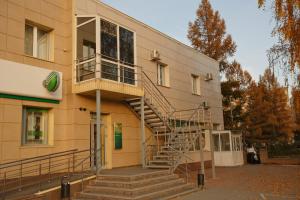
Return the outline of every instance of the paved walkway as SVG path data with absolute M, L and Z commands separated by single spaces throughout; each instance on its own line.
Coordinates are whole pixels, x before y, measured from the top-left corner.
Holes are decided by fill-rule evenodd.
M 178 198 L 178 200 L 296 200 L 300 199 L 300 166 L 261 165 L 247 165 L 239 167 L 216 168 L 217 175 L 217 179 L 213 180 L 209 178 L 206 182 L 204 190 L 189 195 L 184 197 Z M 208 177 L 211 171 L 207 171 Z

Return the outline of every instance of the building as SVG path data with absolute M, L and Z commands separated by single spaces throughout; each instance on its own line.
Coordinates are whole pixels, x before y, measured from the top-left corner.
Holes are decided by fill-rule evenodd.
M 101 141 L 102 146 L 101 155 L 103 168 L 112 168 L 142 164 L 145 156 L 145 143 L 149 137 L 162 132 L 160 128 L 166 128 L 166 121 L 173 119 L 175 127 L 188 122 L 192 112 L 188 112 L 208 102 L 214 129 L 223 130 L 222 99 L 220 85 L 218 62 L 202 54 L 197 51 L 103 3 L 93 0 L 62 1 L 58 0 L 42 0 L 38 1 L 26 0 L 0 0 L 0 163 L 73 149 L 89 149 Z M 211 160 L 208 131 L 205 135 L 204 157 L 206 161 Z M 198 144 L 192 144 L 189 154 L 195 162 L 199 162 Z M 155 113 L 160 118 L 156 123 L 146 120 L 147 112 Z M 142 112 L 133 105 L 143 102 L 140 106 L 146 109 Z M 97 113 L 102 121 L 97 126 Z M 203 128 L 206 122 L 202 121 Z

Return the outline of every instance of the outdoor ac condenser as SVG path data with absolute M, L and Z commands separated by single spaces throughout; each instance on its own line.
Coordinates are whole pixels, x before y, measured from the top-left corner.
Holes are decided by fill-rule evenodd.
M 205 81 L 208 81 L 213 80 L 213 76 L 212 73 L 207 73 L 205 77 Z
M 158 51 L 159 50 L 153 50 L 151 53 L 151 59 L 152 61 L 156 61 L 160 60 L 160 55 Z

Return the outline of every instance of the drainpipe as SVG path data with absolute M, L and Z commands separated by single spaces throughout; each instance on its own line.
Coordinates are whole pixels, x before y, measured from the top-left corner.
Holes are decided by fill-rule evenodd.
M 145 143 L 145 127 L 144 120 L 145 122 L 144 115 L 144 96 L 142 96 L 140 102 L 141 100 L 141 107 L 140 105 L 141 113 L 141 118 L 140 122 L 142 123 L 140 123 L 141 129 L 141 156 L 142 162 L 142 166 L 144 169 L 146 165 L 145 160 L 145 146 L 143 145 L 147 145 Z
M 101 165 L 101 131 L 101 92 L 98 88 L 98 90 L 96 90 L 96 139 L 97 139 L 96 143 L 97 147 L 96 157 L 96 174 L 98 175 L 100 173 Z

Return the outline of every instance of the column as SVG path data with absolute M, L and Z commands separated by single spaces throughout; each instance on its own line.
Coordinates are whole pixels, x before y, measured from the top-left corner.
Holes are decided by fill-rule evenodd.
M 96 154 L 96 173 L 99 174 L 101 167 L 101 133 L 101 92 L 100 90 L 96 90 L 96 136 L 97 142 L 96 140 L 97 151 L 95 152 Z
M 141 134 L 141 156 L 142 162 L 142 166 L 144 169 L 146 165 L 145 160 L 145 146 L 146 148 L 145 139 L 145 127 L 144 120 L 145 122 L 144 115 L 144 96 L 142 96 L 140 102 L 141 100 L 140 110 L 141 108 L 141 116 L 140 120 L 141 124 L 140 122 Z

